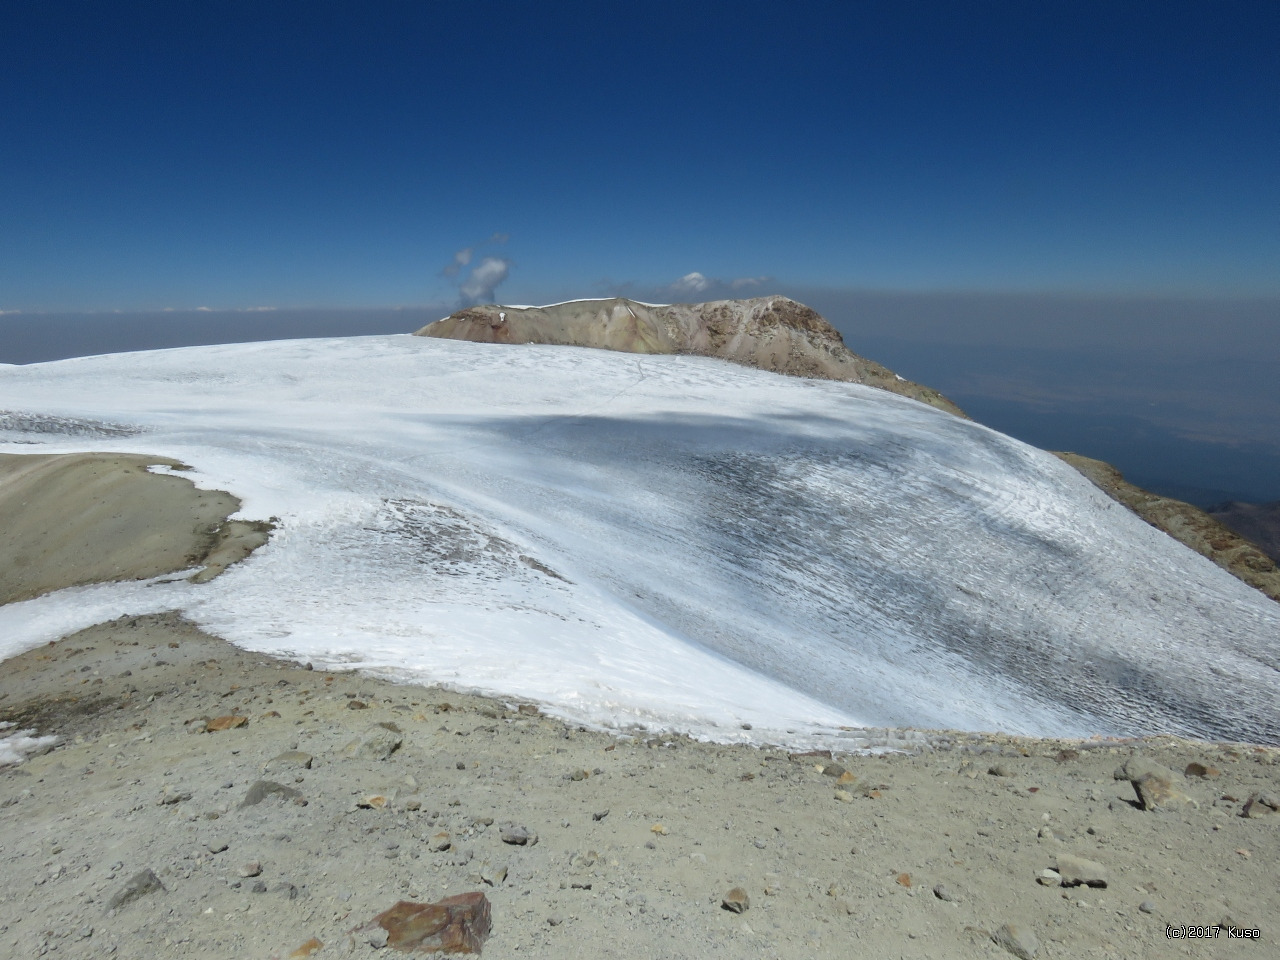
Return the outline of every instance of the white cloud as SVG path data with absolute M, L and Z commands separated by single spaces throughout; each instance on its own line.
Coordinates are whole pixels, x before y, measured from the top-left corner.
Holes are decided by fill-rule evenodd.
M 460 292 L 464 300 L 470 303 L 493 302 L 496 288 L 507 278 L 510 270 L 510 260 L 496 257 L 485 257 L 471 271 L 465 282 L 460 286 Z
M 676 294 L 689 293 L 701 293 L 710 287 L 715 282 L 696 271 L 687 274 L 670 284 L 668 289 Z
M 772 278 L 766 276 L 752 277 L 737 278 L 731 281 L 729 285 L 732 289 L 737 290 L 747 288 L 758 287 Z
M 465 267 L 470 263 L 474 251 L 474 247 L 468 247 L 459 250 L 455 254 L 452 262 L 443 269 L 444 276 L 451 278 L 455 276 Z

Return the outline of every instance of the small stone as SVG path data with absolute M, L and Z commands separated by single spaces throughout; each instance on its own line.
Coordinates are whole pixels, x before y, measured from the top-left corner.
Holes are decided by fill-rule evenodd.
M 259 804 L 269 797 L 276 797 L 282 800 L 301 800 L 302 796 L 300 792 L 292 788 L 273 781 L 258 781 L 251 785 L 240 804 L 242 808 Z
M 1013 769 L 1003 763 L 997 763 L 990 766 L 988 770 L 989 775 L 1000 777 L 1010 777 L 1014 776 Z
M 834 797 L 838 802 L 848 803 L 852 802 L 853 797 L 850 792 L 843 790 L 836 790 L 834 793 Z
M 506 880 L 508 873 L 508 869 L 505 865 L 496 867 L 488 867 L 482 868 L 480 875 L 483 882 L 494 887 L 501 886 Z
M 933 892 L 936 898 L 945 902 L 959 902 L 960 897 L 944 883 L 938 883 L 933 888 Z
M 380 761 L 386 760 L 401 747 L 403 738 L 396 732 L 384 726 L 373 726 L 363 738 L 347 745 L 343 751 L 345 755 L 358 759 Z
M 207 844 L 207 848 L 211 853 L 216 854 L 226 851 L 229 845 L 225 842 L 219 841 L 215 841 Z
M 449 897 L 435 903 L 399 902 L 357 930 L 366 937 L 381 937 L 377 948 L 388 946 L 401 952 L 480 953 L 491 927 L 490 904 L 483 893 L 472 892 Z
M 368 708 L 368 704 L 358 699 L 350 699 L 347 704 L 347 708 L 353 710 L 363 710 Z
M 1185 768 L 1184 775 L 1188 777 L 1195 777 L 1203 779 L 1214 779 L 1220 777 L 1222 771 L 1217 768 L 1197 762 L 1191 762 Z
M 443 852 L 449 850 L 452 845 L 450 834 L 445 831 L 440 831 L 433 835 L 428 842 L 429 849 L 434 852 Z
M 154 872 L 149 869 L 144 869 L 133 876 L 119 892 L 112 897 L 108 904 L 108 911 L 118 910 L 138 899 L 155 891 L 168 892 Z
M 553 914 L 547 918 L 547 922 L 550 926 L 555 927 L 561 925 L 564 921 L 563 915 Z
M 1056 841 L 1060 839 L 1054 830 L 1049 825 L 1043 825 L 1038 832 L 1039 839 Z
M 835 778 L 839 778 L 848 772 L 844 767 L 836 763 L 831 763 L 824 766 L 822 771 L 825 776 Z
M 242 865 L 238 871 L 240 877 L 245 878 L 252 878 L 261 875 L 262 871 L 262 867 L 260 861 L 249 861 Z
M 1148 914 L 1154 913 L 1156 909 L 1156 905 L 1151 900 L 1144 900 L 1138 907 L 1139 911 Z
M 1082 885 L 1098 888 L 1105 888 L 1108 882 L 1106 868 L 1098 862 L 1068 854 L 1057 856 L 1057 870 L 1061 877 L 1062 886 L 1066 887 Z
M 722 900 L 721 908 L 729 911 L 740 914 L 749 909 L 750 903 L 748 894 L 742 887 L 735 887 L 728 892 Z
M 257 894 L 267 893 L 267 886 L 265 882 L 261 880 L 257 880 L 251 887 L 251 892 Z
M 323 949 L 324 943 L 313 936 L 297 948 L 287 956 L 292 960 L 299 960 L 310 956 L 318 950 Z
M 218 732 L 243 727 L 248 724 L 248 718 L 240 715 L 230 715 L 213 719 L 208 721 L 205 726 L 206 732 Z
M 899 885 L 905 888 L 912 888 L 912 881 L 909 873 L 904 872 L 898 874 L 895 879 L 895 882 Z
M 611 810 L 605 809 L 606 810 L 594 812 L 592 816 L 593 821 L 600 821 L 606 818 Z
M 1271 816 L 1280 811 L 1280 799 L 1271 793 L 1259 792 L 1251 795 L 1246 801 L 1241 812 L 1241 816 L 1247 818 L 1262 818 Z
M 191 799 L 193 795 L 190 791 L 171 790 L 167 786 L 156 801 L 157 805 L 171 805 L 186 801 Z
M 262 768 L 264 772 L 285 769 L 311 769 L 315 758 L 311 755 L 299 750 L 291 750 L 282 753 L 267 762 Z
M 1037 882 L 1043 886 L 1057 886 L 1061 884 L 1062 876 L 1055 870 L 1046 868 L 1041 870 L 1036 878 Z
M 852 772 L 846 770 L 846 771 L 837 778 L 837 783 L 843 785 L 855 782 L 857 778 Z
M 360 796 L 356 802 L 356 807 L 364 809 L 383 809 L 391 805 L 394 800 L 396 791 L 392 790 L 381 790 L 367 793 Z
M 668 830 L 662 823 L 655 823 L 650 828 L 650 832 L 655 834 L 664 836 L 668 834 Z
M 513 824 L 507 824 L 500 829 L 500 838 L 504 843 L 521 846 L 537 844 L 537 835 L 531 832 L 524 826 Z
M 1037 939 L 1031 931 L 1019 925 L 1005 924 L 991 935 L 991 939 L 998 945 L 1021 960 L 1033 960 L 1039 949 L 1039 944 Z

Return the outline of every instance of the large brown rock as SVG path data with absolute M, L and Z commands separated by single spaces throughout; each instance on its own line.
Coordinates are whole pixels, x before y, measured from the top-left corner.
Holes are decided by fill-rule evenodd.
M 1141 756 L 1133 756 L 1114 772 L 1114 778 L 1118 780 L 1128 780 L 1133 787 L 1140 807 L 1148 811 L 1184 805 L 1195 805 L 1194 801 L 1175 787 L 1174 773 L 1166 767 Z
M 846 347 L 838 331 L 815 310 L 783 296 L 774 296 L 743 300 L 726 300 L 695 304 L 649 305 L 621 298 L 575 301 L 542 307 L 473 306 L 417 330 L 416 335 L 490 343 L 528 343 L 582 346 L 645 354 L 689 354 L 710 356 L 789 375 L 863 383 L 906 396 L 961 416 L 961 410 L 935 390 L 904 379 L 879 364 L 856 355 Z
M 400 901 L 358 929 L 363 932 L 379 927 L 387 933 L 387 946 L 404 952 L 431 953 L 480 953 L 491 929 L 490 903 L 482 892 L 472 892 L 449 897 L 435 903 L 417 903 L 410 901 Z

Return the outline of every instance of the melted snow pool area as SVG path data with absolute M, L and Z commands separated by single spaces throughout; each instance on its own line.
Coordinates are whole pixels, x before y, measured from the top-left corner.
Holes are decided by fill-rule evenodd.
M 874 726 L 980 729 L 1050 735 L 1163 732 L 1280 743 L 1280 608 L 1112 502 L 1058 459 L 980 426 L 870 387 L 788 378 L 700 357 L 647 357 L 563 347 L 506 347 L 399 336 L 215 346 L 107 356 L 0 369 L 0 452 L 103 450 L 161 454 L 193 465 L 195 481 L 242 497 L 246 519 L 280 518 L 268 546 L 207 585 L 166 582 L 95 585 L 0 608 L 0 654 L 6 655 L 112 616 L 178 608 L 210 631 L 248 648 L 546 703 L 563 716 L 603 726 L 676 729 L 718 739 L 806 743 Z

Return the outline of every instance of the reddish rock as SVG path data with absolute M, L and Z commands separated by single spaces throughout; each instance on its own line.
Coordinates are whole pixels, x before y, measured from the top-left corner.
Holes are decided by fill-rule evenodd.
M 291 958 L 305 958 L 310 956 L 316 951 L 322 948 L 324 945 L 321 941 L 313 937 L 304 943 L 288 955 Z
M 1209 766 L 1196 762 L 1192 762 L 1187 765 L 1184 771 L 1184 775 L 1188 777 L 1195 777 L 1207 779 L 1218 778 L 1221 774 L 1221 770 L 1215 767 Z
M 480 953 L 489 935 L 491 923 L 490 903 L 482 892 L 472 892 L 446 898 L 436 903 L 420 903 L 400 901 L 358 929 L 364 932 L 379 927 L 387 932 L 387 946 L 405 952 L 436 953 Z
M 216 718 L 207 722 L 206 727 L 206 732 L 217 732 L 242 727 L 248 725 L 248 718 L 240 715 L 230 715 Z

